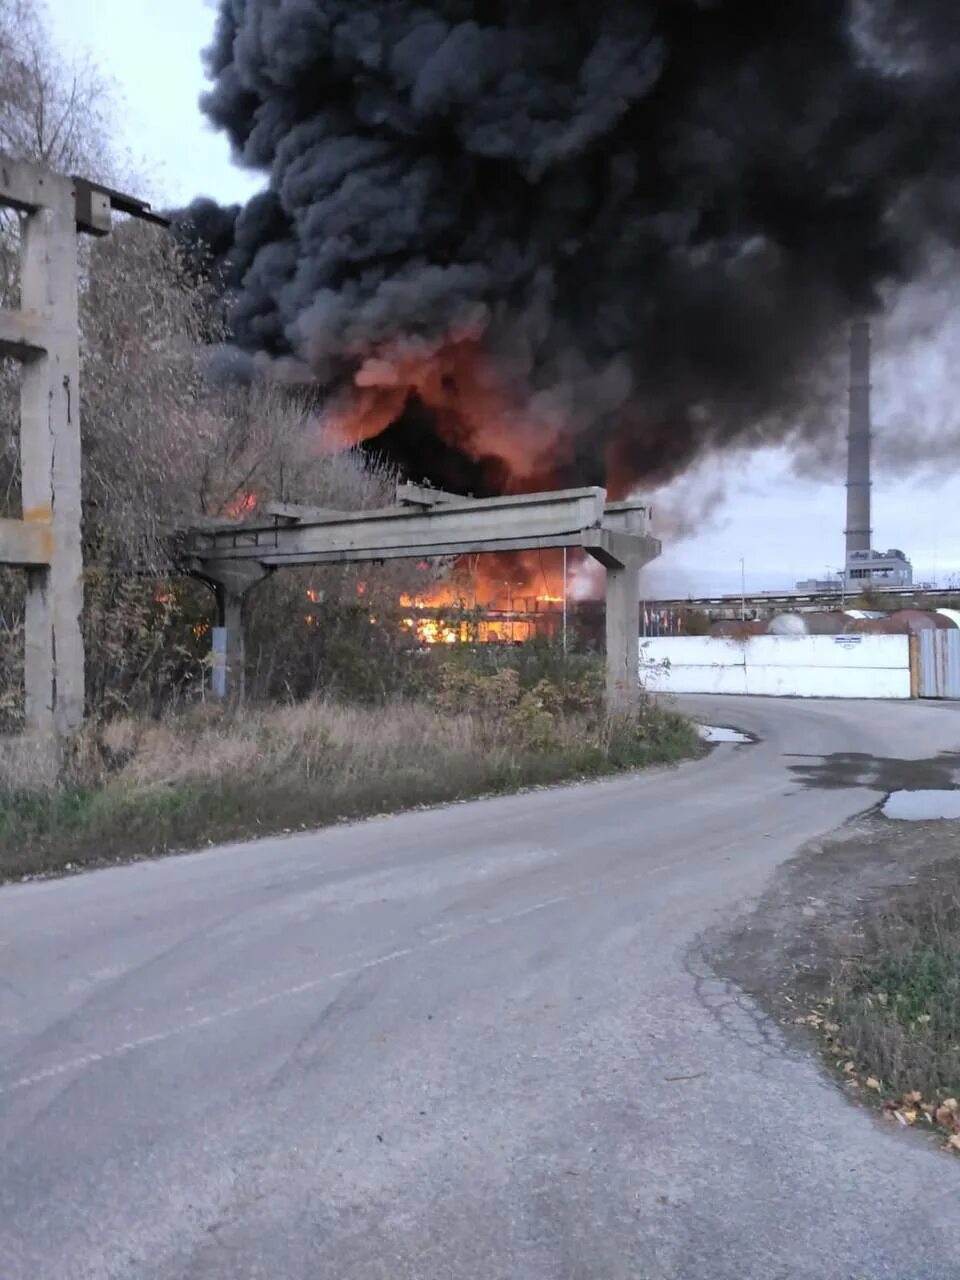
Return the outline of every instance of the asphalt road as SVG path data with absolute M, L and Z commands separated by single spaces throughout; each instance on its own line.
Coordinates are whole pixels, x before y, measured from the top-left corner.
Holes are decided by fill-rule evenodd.
M 848 751 L 917 758 L 960 745 L 960 718 L 924 705 L 773 702 L 729 698 L 696 705 L 715 723 L 737 724 L 763 736 L 751 747 L 718 746 L 706 761 L 603 783 L 489 801 L 0 890 L 0 1275 L 5 1280 L 442 1280 L 877 1280 L 955 1280 L 960 1273 L 959 1166 L 913 1135 L 889 1131 L 849 1106 L 808 1057 L 784 1046 L 777 1029 L 698 959 L 697 936 L 759 891 L 774 868 L 802 845 L 878 799 L 868 789 L 805 789 L 789 769 L 799 756 Z

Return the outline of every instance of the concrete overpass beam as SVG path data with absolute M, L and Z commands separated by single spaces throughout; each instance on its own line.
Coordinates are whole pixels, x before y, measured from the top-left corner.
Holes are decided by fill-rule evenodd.
M 28 569 L 46 568 L 50 564 L 53 552 L 52 523 L 48 520 L 23 521 L 14 519 L 0 519 L 0 563 Z

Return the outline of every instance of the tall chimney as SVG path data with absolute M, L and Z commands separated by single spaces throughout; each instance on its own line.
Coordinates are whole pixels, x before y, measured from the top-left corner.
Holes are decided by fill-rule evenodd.
M 871 551 L 872 536 L 871 521 L 871 486 L 870 327 L 867 321 L 860 320 L 853 323 L 850 336 L 850 373 L 847 483 L 846 553 L 848 562 L 852 552 Z

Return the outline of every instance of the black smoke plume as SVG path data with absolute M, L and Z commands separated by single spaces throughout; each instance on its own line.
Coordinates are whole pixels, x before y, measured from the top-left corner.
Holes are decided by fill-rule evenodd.
M 958 226 L 960 6 L 935 0 L 464 0 L 221 0 L 204 108 L 246 164 L 269 173 L 268 189 L 235 216 L 229 253 L 235 341 L 251 350 L 298 357 L 327 392 L 343 392 L 370 353 L 432 351 L 452 335 L 470 335 L 516 408 L 516 433 L 529 432 L 530 475 L 596 482 L 609 470 L 616 489 L 636 480 L 663 481 L 707 448 L 783 437 L 816 422 L 816 372 L 851 316 L 878 308 L 884 287 L 916 277 L 937 239 L 954 239 Z M 430 409 L 413 396 L 393 427 L 393 449 L 403 458 L 408 422 L 419 466 L 443 483 L 453 454 L 482 455 L 474 426 L 430 425 Z M 431 429 L 445 436 L 446 452 L 428 448 Z

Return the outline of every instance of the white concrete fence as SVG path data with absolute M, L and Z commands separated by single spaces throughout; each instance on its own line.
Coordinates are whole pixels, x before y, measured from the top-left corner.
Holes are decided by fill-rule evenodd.
M 726 637 L 676 637 L 640 638 L 640 683 L 648 689 L 676 693 L 747 694 L 771 696 L 906 699 L 913 696 L 915 682 L 911 674 L 910 638 L 902 635 L 775 636 L 763 635 L 740 640 Z

